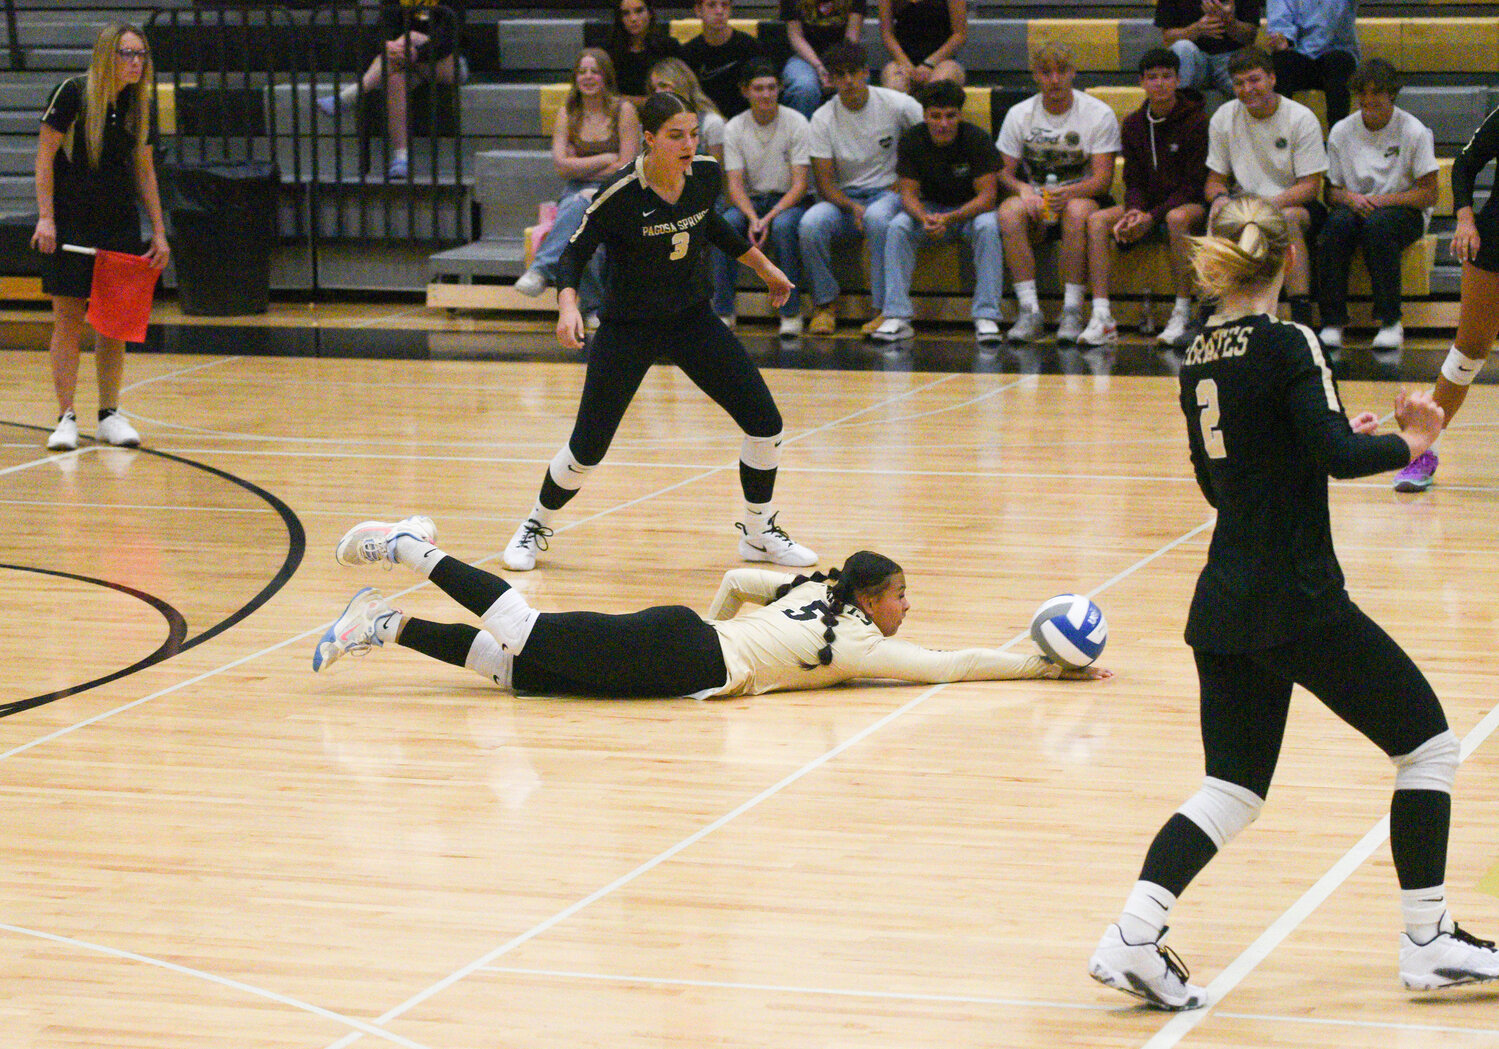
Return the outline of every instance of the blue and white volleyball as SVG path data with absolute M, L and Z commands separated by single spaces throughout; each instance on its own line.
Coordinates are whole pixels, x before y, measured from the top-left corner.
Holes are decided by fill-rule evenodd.
M 1080 669 L 1093 663 L 1104 649 L 1108 635 L 1107 622 L 1100 608 L 1086 596 L 1075 594 L 1060 594 L 1045 601 L 1035 613 L 1030 630 L 1033 640 L 1050 659 L 1067 668 Z

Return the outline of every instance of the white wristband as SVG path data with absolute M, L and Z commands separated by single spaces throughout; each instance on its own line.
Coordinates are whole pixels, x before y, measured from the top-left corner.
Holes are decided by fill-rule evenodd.
M 1453 345 L 1441 369 L 1441 376 L 1453 384 L 1466 387 L 1472 383 L 1485 364 L 1485 358 L 1468 358 Z

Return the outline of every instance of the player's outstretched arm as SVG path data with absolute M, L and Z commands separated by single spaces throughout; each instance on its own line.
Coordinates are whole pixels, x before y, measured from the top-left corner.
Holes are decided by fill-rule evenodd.
M 774 307 L 778 308 L 786 303 L 794 286 L 786 276 L 759 248 L 754 246 L 737 260 L 753 269 L 766 285 L 771 303 Z

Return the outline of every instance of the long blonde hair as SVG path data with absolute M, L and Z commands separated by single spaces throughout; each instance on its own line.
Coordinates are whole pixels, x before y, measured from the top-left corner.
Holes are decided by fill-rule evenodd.
M 682 60 L 672 57 L 668 57 L 659 60 L 650 67 L 649 74 L 657 79 L 666 81 L 670 90 L 686 99 L 698 115 L 710 111 L 721 116 L 718 107 L 704 92 L 696 75 Z
M 1244 195 L 1233 198 L 1220 209 L 1206 236 L 1191 238 L 1192 261 L 1198 282 L 1205 294 L 1216 297 L 1261 286 L 1274 279 L 1282 270 L 1290 241 L 1289 228 L 1282 211 L 1260 196 Z
M 617 132 L 620 107 L 620 98 L 617 92 L 616 76 L 612 60 L 604 49 L 588 47 L 581 50 L 573 68 L 570 88 L 564 103 L 568 124 L 568 139 L 574 146 L 578 145 L 584 104 L 583 96 L 577 85 L 577 77 L 583 61 L 592 58 L 604 80 L 600 98 L 603 110 L 609 120 L 612 131 Z
M 112 22 L 101 31 L 96 41 L 86 79 L 84 95 L 84 134 L 90 166 L 97 168 L 101 162 L 105 122 L 109 106 L 117 101 L 115 89 L 120 61 L 118 50 L 123 36 L 134 35 L 145 45 L 146 38 L 142 30 L 132 25 Z M 149 129 L 151 92 L 154 81 L 154 69 L 148 49 L 140 81 L 123 89 L 132 93 L 127 129 L 133 133 L 137 148 L 146 145 Z M 68 132 L 66 146 L 69 157 L 73 156 L 76 123 Z

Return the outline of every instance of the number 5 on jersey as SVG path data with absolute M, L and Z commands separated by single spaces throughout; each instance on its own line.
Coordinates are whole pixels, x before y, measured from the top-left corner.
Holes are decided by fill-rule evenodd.
M 1208 378 L 1198 382 L 1195 389 L 1197 405 L 1202 409 L 1199 418 L 1202 440 L 1208 458 L 1219 459 L 1227 457 L 1223 435 L 1218 426 L 1220 419 L 1219 396 L 1215 379 Z

